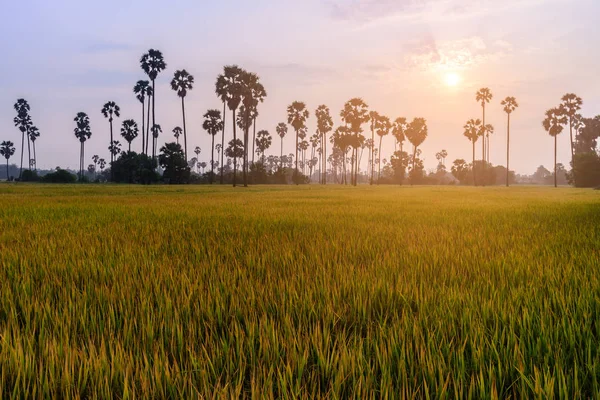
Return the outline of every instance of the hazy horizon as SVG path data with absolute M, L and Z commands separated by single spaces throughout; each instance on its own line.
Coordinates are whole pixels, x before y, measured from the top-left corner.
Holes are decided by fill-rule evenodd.
M 485 117 L 496 129 L 491 141 L 490 162 L 504 166 L 506 158 L 506 117 L 499 102 L 507 96 L 515 96 L 520 105 L 511 118 L 511 170 L 531 175 L 539 165 L 553 166 L 553 140 L 540 125 L 546 109 L 556 106 L 564 93 L 573 92 L 583 98 L 582 115 L 594 116 L 600 108 L 600 83 L 596 77 L 600 56 L 589 49 L 600 48 L 600 32 L 594 17 L 600 14 L 600 5 L 590 0 L 508 0 L 501 3 L 489 0 L 428 0 L 384 1 L 309 0 L 302 2 L 230 1 L 225 4 L 197 4 L 189 0 L 174 3 L 110 0 L 89 5 L 71 0 L 49 3 L 37 0 L 27 3 L 2 3 L 0 11 L 6 18 L 0 29 L 4 59 L 0 67 L 0 140 L 13 140 L 20 154 L 21 134 L 13 124 L 13 103 L 20 97 L 29 100 L 33 121 L 42 133 L 37 144 L 38 168 L 77 167 L 80 147 L 73 133 L 75 114 L 84 110 L 90 117 L 93 136 L 86 144 L 86 166 L 94 153 L 109 159 L 107 147 L 109 139 L 108 121 L 100 113 L 103 104 L 111 99 L 121 107 L 121 117 L 114 126 L 117 137 L 122 120 L 132 118 L 140 122 L 142 108 L 131 90 L 137 80 L 147 78 L 139 66 L 139 57 L 151 47 L 163 51 L 168 68 L 157 78 L 157 122 L 164 128 L 158 144 L 174 140 L 171 130 L 181 123 L 180 101 L 169 85 L 175 69 L 187 69 L 197 81 L 186 99 L 188 123 L 188 149 L 201 146 L 200 160 L 210 160 L 210 136 L 201 128 L 203 113 L 210 108 L 223 109 L 214 92 L 215 79 L 225 64 L 235 64 L 259 74 L 269 96 L 259 108 L 258 129 L 268 129 L 274 137 L 268 153 L 279 154 L 279 139 L 275 133 L 276 123 L 286 121 L 286 108 L 294 99 L 306 102 L 311 113 L 308 125 L 311 135 L 315 129 L 314 110 L 321 104 L 329 105 L 336 126 L 340 123 L 339 112 L 347 99 L 360 96 L 374 110 L 393 119 L 400 117 L 426 117 L 430 135 L 421 147 L 426 170 L 436 167 L 435 153 L 445 148 L 449 153 L 447 164 L 458 158 L 471 159 L 471 144 L 463 135 L 463 124 L 470 118 L 481 118 L 481 108 L 474 98 L 479 87 L 489 87 L 494 95 Z M 568 166 L 570 158 L 568 130 L 559 135 L 558 161 Z M 389 159 L 393 148 L 393 136 L 384 137 L 383 158 Z M 294 144 L 290 133 L 283 144 L 285 153 L 292 153 Z M 449 72 L 461 79 L 454 87 L 446 82 Z M 226 139 L 231 136 L 231 119 L 228 111 Z M 137 152 L 142 144 L 139 138 L 131 146 Z

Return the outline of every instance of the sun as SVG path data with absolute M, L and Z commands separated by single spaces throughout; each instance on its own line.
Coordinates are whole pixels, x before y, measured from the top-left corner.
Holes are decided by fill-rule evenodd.
M 447 86 L 453 87 L 457 86 L 460 82 L 461 81 L 461 77 L 456 73 L 452 72 L 448 72 L 445 76 L 445 82 Z

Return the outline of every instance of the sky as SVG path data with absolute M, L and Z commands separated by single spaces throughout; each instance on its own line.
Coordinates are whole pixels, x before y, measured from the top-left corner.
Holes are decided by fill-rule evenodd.
M 348 99 L 359 96 L 374 110 L 393 119 L 423 117 L 428 121 L 429 136 L 421 147 L 426 169 L 431 170 L 438 164 L 434 153 L 446 148 L 449 163 L 458 158 L 471 159 L 471 144 L 463 135 L 463 126 L 469 118 L 481 118 L 481 108 L 474 98 L 479 87 L 489 87 L 494 95 L 486 113 L 486 122 L 495 125 L 489 154 L 492 164 L 506 163 L 506 117 L 499 102 L 507 96 L 515 96 L 520 105 L 511 118 L 511 168 L 518 173 L 533 173 L 539 165 L 552 166 L 554 141 L 540 126 L 546 109 L 556 106 L 564 93 L 573 92 L 583 98 L 582 115 L 589 116 L 600 114 L 600 26 L 596 21 L 600 11 L 599 0 L 254 0 L 199 1 L 195 0 L 116 0 L 92 1 L 70 0 L 25 0 L 17 2 L 0 1 L 0 49 L 0 140 L 12 140 L 20 153 L 20 132 L 13 126 L 15 100 L 22 97 L 30 101 L 32 119 L 42 134 L 37 142 L 38 168 L 68 167 L 78 169 L 79 144 L 73 133 L 75 115 L 82 110 L 90 116 L 93 137 L 86 143 L 86 166 L 94 153 L 108 159 L 109 124 L 100 111 L 104 102 L 115 101 L 121 108 L 121 120 L 133 118 L 141 122 L 141 106 L 131 90 L 137 80 L 146 78 L 138 61 L 149 48 L 162 50 L 168 68 L 157 78 L 157 122 L 164 128 L 158 144 L 174 140 L 170 130 L 182 123 L 179 97 L 168 86 L 176 69 L 185 69 L 195 76 L 195 86 L 186 99 L 189 153 L 197 146 L 201 146 L 200 160 L 210 161 L 210 136 L 202 130 L 202 116 L 207 109 L 223 107 L 214 93 L 215 79 L 225 65 L 236 64 L 259 75 L 269 95 L 259 109 L 257 128 L 269 130 L 274 137 L 270 153 L 279 155 L 279 139 L 274 132 L 277 123 L 286 121 L 286 108 L 293 100 L 304 101 L 312 112 L 308 124 L 311 135 L 315 129 L 314 111 L 321 103 L 330 106 L 336 126 L 340 124 L 339 112 Z M 568 131 L 559 137 L 558 161 L 568 165 L 570 158 Z M 389 159 L 395 145 L 391 135 L 383 139 L 383 158 Z M 294 152 L 292 134 L 284 142 L 284 153 Z M 459 77 L 456 86 L 448 85 L 448 76 Z M 139 137 L 131 146 L 134 151 L 142 147 Z M 225 140 L 233 135 L 228 128 Z

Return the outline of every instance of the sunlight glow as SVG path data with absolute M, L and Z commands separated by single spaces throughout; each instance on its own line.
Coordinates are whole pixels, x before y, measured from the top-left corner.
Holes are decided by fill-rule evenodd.
M 461 81 L 461 77 L 456 73 L 452 72 L 448 72 L 445 77 L 446 86 L 447 85 L 453 87 L 458 85 Z

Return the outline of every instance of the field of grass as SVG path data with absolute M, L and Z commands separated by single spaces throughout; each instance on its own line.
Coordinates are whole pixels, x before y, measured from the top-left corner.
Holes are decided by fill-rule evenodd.
M 0 186 L 0 398 L 110 398 L 219 398 L 223 397 L 438 398 L 600 398 L 600 191 L 544 188 L 340 187 L 172 187 L 4 185 Z

